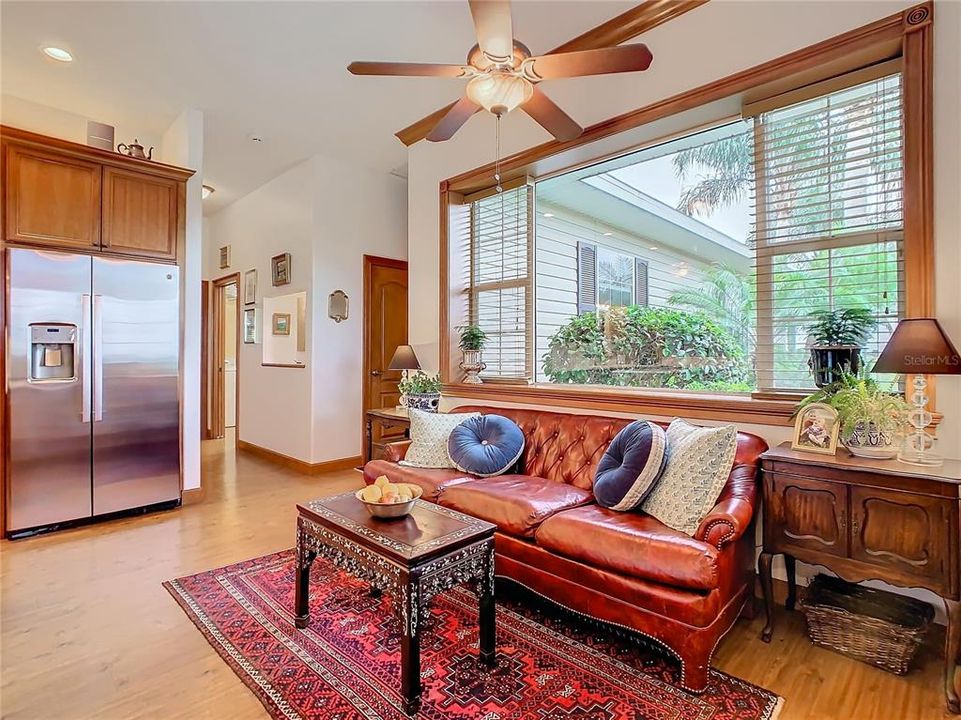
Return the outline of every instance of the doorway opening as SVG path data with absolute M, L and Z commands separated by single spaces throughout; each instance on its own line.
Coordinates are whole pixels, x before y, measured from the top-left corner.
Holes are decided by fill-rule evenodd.
M 224 439 L 235 447 L 239 420 L 239 374 L 240 328 L 241 319 L 239 301 L 240 274 L 236 273 L 212 281 L 210 337 L 212 360 L 211 364 L 210 437 L 214 439 Z

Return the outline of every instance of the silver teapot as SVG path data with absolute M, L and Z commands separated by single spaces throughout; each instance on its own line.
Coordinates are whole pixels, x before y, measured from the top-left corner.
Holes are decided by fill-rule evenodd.
M 144 151 L 144 147 L 139 143 L 138 139 L 135 138 L 133 142 L 129 144 L 121 143 L 117 146 L 117 151 L 130 157 L 143 160 L 152 160 L 152 152 L 155 147 L 150 147 L 146 154 Z

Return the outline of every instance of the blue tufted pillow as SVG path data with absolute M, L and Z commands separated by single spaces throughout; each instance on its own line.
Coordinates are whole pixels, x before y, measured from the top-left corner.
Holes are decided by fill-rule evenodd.
M 658 425 L 651 422 L 638 420 L 623 428 L 612 441 L 598 465 L 593 486 L 594 495 L 600 505 L 617 511 L 628 511 L 639 507 L 653 488 L 663 469 L 667 459 L 665 431 Z
M 452 465 L 461 471 L 482 477 L 489 477 L 502 474 L 514 466 L 523 452 L 525 441 L 523 433 L 517 425 L 508 418 L 494 414 L 488 414 L 467 419 L 454 428 L 448 439 L 448 455 Z

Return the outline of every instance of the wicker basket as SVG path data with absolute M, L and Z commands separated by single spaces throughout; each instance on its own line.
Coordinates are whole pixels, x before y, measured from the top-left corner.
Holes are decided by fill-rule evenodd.
M 883 591 L 851 584 L 827 575 L 818 575 L 809 586 L 807 594 L 800 606 L 807 623 L 809 635 L 813 643 L 899 675 L 905 675 L 934 615 L 933 607 L 922 601 Z

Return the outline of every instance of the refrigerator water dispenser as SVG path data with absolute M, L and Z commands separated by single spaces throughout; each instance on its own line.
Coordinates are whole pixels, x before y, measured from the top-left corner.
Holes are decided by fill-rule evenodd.
M 77 376 L 75 361 L 79 355 L 77 351 L 78 329 L 76 325 L 47 323 L 33 323 L 29 325 L 30 335 L 30 351 L 29 382 L 51 382 L 76 380 Z

